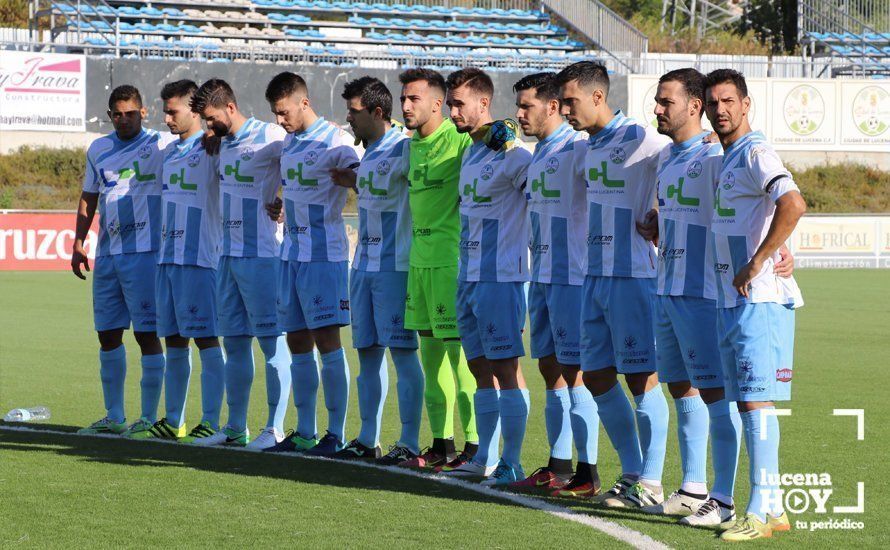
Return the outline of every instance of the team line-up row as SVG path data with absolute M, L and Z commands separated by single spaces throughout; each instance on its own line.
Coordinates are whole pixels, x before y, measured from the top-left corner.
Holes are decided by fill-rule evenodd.
M 672 70 L 659 80 L 655 100 L 656 130 L 608 107 L 609 77 L 602 64 L 581 61 L 555 73 L 531 74 L 515 83 L 516 119 L 494 121 L 489 110 L 495 89 L 488 74 L 468 67 L 444 77 L 431 69 L 410 69 L 400 74 L 402 126 L 392 119 L 393 96 L 383 81 L 367 76 L 346 83 L 342 93 L 352 135 L 315 114 L 305 80 L 290 71 L 274 76 L 265 91 L 276 125 L 243 115 L 230 85 L 222 80 L 168 82 L 161 91 L 168 134 L 143 128 L 143 98 L 133 86 L 118 86 L 108 100 L 114 131 L 90 145 L 71 266 L 81 279 L 90 268 L 83 244 L 97 210 L 100 230 L 93 276 L 94 320 L 100 343 L 100 371 L 106 416 L 81 432 L 179 440 L 194 445 L 238 445 L 265 452 L 298 452 L 433 470 L 447 475 L 475 476 L 487 485 L 538 491 L 679 517 L 681 524 L 717 527 L 726 541 L 767 537 L 791 527 L 771 480 L 778 479 L 779 426 L 776 416 L 762 413 L 790 397 L 795 309 L 804 304 L 784 244 L 806 208 L 800 192 L 776 153 L 748 121 L 750 103 L 744 76 L 728 68 L 703 75 L 693 69 Z M 528 313 L 531 349 L 547 388 L 544 411 L 550 454 L 548 464 L 527 476 L 519 460 L 531 403 L 519 361 Z M 126 357 L 121 335 L 131 324 L 142 353 L 141 419 L 127 426 L 124 413 Z M 254 374 L 253 338 L 264 354 L 269 411 L 266 427 L 251 441 L 246 411 Z M 678 422 L 683 485 L 666 498 L 661 483 L 670 416 L 662 382 L 673 398 Z M 349 324 L 360 364 L 357 385 L 361 432 L 347 444 L 345 429 L 350 377 L 339 330 Z M 396 369 L 401 436 L 384 456 L 378 442 L 388 384 L 386 348 Z M 194 339 L 201 359 L 201 422 L 187 433 L 184 410 L 191 372 L 190 339 Z M 621 471 L 613 487 L 601 487 L 597 467 L 599 422 L 620 459 Z M 746 513 L 736 516 L 733 495 L 742 436 L 749 456 L 751 491 Z M 357 193 L 360 235 L 350 268 L 342 210 L 350 193 Z M 319 439 L 315 411 L 320 384 L 328 414 L 327 432 Z M 283 423 L 291 390 L 297 413 L 297 427 L 285 436 Z M 423 451 L 418 440 L 425 403 L 433 443 Z M 455 404 L 466 444 L 459 453 L 454 444 Z M 532 153 L 517 141 L 519 131 L 537 140 Z M 707 485 L 708 440 L 715 479 Z M 156 419 L 162 388 L 166 414 Z M 706 113 L 716 137 L 701 128 Z M 223 398 L 228 406 L 228 420 L 220 424 Z M 627 398 L 618 377 L 622 375 L 636 407 Z

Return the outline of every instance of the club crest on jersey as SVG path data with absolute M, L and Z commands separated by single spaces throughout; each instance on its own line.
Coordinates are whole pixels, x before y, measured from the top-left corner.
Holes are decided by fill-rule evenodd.
M 152 147 L 149 145 L 144 145 L 139 149 L 138 154 L 138 155 L 142 160 L 146 159 L 150 157 L 152 151 Z
M 696 178 L 701 175 L 702 171 L 702 165 L 700 161 L 691 162 L 687 168 L 687 176 L 691 178 Z
M 386 176 L 391 170 L 391 165 L 388 160 L 383 160 L 378 162 L 376 168 L 376 173 L 381 176 Z
M 313 165 L 317 162 L 318 158 L 318 153 L 315 151 L 309 151 L 305 156 L 305 164 L 309 166 Z
M 611 161 L 616 164 L 621 164 L 626 160 L 627 156 L 625 151 L 620 147 L 614 147 L 610 152 L 609 156 Z
M 240 156 L 241 160 L 246 161 L 244 162 L 249 161 L 253 158 L 254 152 L 253 150 L 247 150 L 243 151 Z
M 489 180 L 493 175 L 493 168 L 491 164 L 487 164 L 482 167 L 480 173 L 480 177 L 484 180 Z
M 188 166 L 193 168 L 197 166 L 200 162 L 200 154 L 198 153 L 194 153 L 187 158 L 187 162 Z
M 552 175 L 552 174 L 556 173 L 559 168 L 559 160 L 555 157 L 550 157 L 545 164 L 545 172 Z
M 730 171 L 725 174 L 723 178 L 722 186 L 726 190 L 732 189 L 735 183 L 735 178 L 734 173 Z

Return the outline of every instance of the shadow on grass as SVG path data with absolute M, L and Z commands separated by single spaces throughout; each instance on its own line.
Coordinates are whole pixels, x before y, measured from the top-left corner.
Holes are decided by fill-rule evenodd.
M 139 467 L 178 467 L 204 471 L 336 487 L 408 493 L 420 496 L 452 500 L 516 506 L 521 504 L 493 496 L 466 490 L 460 487 L 436 482 L 431 479 L 375 468 L 369 468 L 336 461 L 304 457 L 297 455 L 281 455 L 215 448 L 204 448 L 172 443 L 146 440 L 135 441 L 114 437 L 74 437 L 53 432 L 75 433 L 77 428 L 63 425 L 40 424 L 25 426 L 29 431 L 0 430 L 0 450 L 27 452 L 42 452 L 77 458 L 89 462 Z M 541 498 L 549 503 L 567 508 L 579 513 L 614 520 L 634 520 L 657 524 L 672 524 L 675 519 L 655 516 L 631 509 L 605 509 L 584 501 L 550 498 Z M 0 423 L 0 427 L 23 427 L 18 424 Z M 524 496 L 542 497 L 541 493 Z

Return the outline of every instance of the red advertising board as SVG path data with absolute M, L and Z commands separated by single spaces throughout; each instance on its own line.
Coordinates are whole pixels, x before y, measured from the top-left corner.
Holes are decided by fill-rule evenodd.
M 76 218 L 74 211 L 44 211 L 36 212 L 0 210 L 0 271 L 23 270 L 33 271 L 58 270 L 69 270 Z M 94 258 L 98 234 L 98 227 L 95 219 L 84 247 L 90 258 Z

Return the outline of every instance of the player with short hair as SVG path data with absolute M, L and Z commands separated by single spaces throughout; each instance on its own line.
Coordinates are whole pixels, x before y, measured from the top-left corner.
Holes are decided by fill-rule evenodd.
M 346 459 L 379 459 L 380 464 L 393 465 L 419 456 L 419 434 L 423 403 L 423 371 L 417 356 L 417 338 L 415 332 L 404 328 L 405 299 L 411 238 L 411 219 L 408 207 L 408 171 L 410 138 L 391 121 L 392 95 L 383 82 L 376 78 L 366 76 L 345 83 L 342 95 L 347 107 L 347 119 L 357 139 L 363 143 L 365 151 L 357 170 L 335 169 L 334 182 L 358 193 L 359 236 L 350 274 L 350 297 L 353 345 L 358 351 L 360 373 L 356 382 L 362 429 L 358 436 L 334 457 Z M 400 437 L 385 456 L 381 457 L 379 442 L 383 409 L 390 381 L 384 352 L 388 346 L 396 370 L 399 407 L 402 426 Z
M 432 446 L 419 456 L 402 462 L 405 467 L 434 468 L 453 462 L 457 465 L 467 462 L 479 448 L 473 409 L 473 395 L 477 387 L 461 350 L 455 310 L 460 229 L 458 183 L 462 154 L 472 141 L 468 135 L 458 133 L 452 121 L 443 117 L 442 106 L 445 94 L 445 79 L 434 70 L 417 68 L 404 71 L 399 77 L 402 87 L 400 100 L 405 126 L 414 131 L 409 148 L 409 207 L 412 219 L 412 238 L 410 250 L 404 327 L 419 331 L 421 361 L 425 375 L 425 402 L 433 438 Z M 456 455 L 453 440 L 453 411 L 456 400 L 466 441 L 464 452 Z
M 106 416 L 78 432 L 85 434 L 122 434 L 129 437 L 143 437 L 155 422 L 163 383 L 165 363 L 162 346 L 156 334 L 155 277 L 158 250 L 161 238 L 161 171 L 164 149 L 174 138 L 169 134 L 143 128 L 142 123 L 146 113 L 139 90 L 129 84 L 115 87 L 108 99 L 108 114 L 115 131 L 95 140 L 88 149 L 83 189 L 79 201 L 71 265 L 74 275 L 85 280 L 82 270 L 90 271 L 84 244 L 97 209 L 100 217 L 93 284 L 93 309 L 95 326 L 100 344 L 99 361 Z M 126 372 L 126 352 L 122 338 L 131 321 L 136 341 L 142 353 L 141 412 L 139 420 L 127 427 L 124 408 L 124 387 Z
M 710 227 L 713 234 L 714 268 L 716 277 L 717 325 L 727 399 L 736 401 L 742 420 L 749 459 L 751 492 L 746 514 L 720 535 L 723 540 L 738 541 L 769 537 L 775 532 L 792 528 L 782 506 L 780 488 L 771 481 L 779 477 L 779 426 L 777 417 L 770 413 L 776 401 L 791 400 L 795 309 L 803 305 L 801 292 L 793 278 L 781 278 L 773 269 L 781 259 L 779 249 L 789 237 L 807 206 L 791 175 L 761 132 L 752 131 L 748 119 L 750 102 L 744 77 L 735 70 L 723 69 L 708 73 L 705 85 L 705 111 L 725 150 Z
M 524 353 L 522 338 L 526 312 L 524 282 L 528 280 L 528 220 L 526 216 L 525 183 L 531 154 L 511 139 L 503 147 L 491 148 L 483 139 L 493 123 L 489 108 L 494 90 L 490 77 L 478 68 L 466 68 L 450 74 L 447 79 L 446 103 L 457 131 L 469 135 L 474 143 L 464 151 L 460 172 L 460 255 L 456 309 L 461 342 L 477 385 L 474 400 L 479 449 L 468 463 L 443 467 L 441 472 L 456 475 L 482 475 L 484 485 L 502 486 L 525 478 L 520 456 L 530 405 L 528 393 L 519 363 Z M 498 447 L 501 434 L 504 441 L 503 451 L 498 461 Z
M 636 222 L 642 222 L 655 201 L 655 172 L 658 156 L 666 141 L 651 128 L 640 124 L 608 106 L 609 77 L 606 69 L 600 62 L 584 61 L 569 66 L 559 73 L 563 113 L 574 129 L 587 131 L 590 136 L 585 161 L 588 209 L 587 265 L 583 291 L 581 338 L 581 365 L 584 381 L 597 403 L 600 418 L 620 459 L 622 472 L 612 488 L 595 498 L 595 502 L 614 507 L 639 507 L 656 504 L 664 500 L 661 479 L 667 439 L 668 407 L 656 375 L 653 312 L 655 293 L 656 255 L 654 246 L 636 231 Z M 618 380 L 618 374 L 623 374 L 637 406 L 635 414 Z
M 283 423 L 290 386 L 290 375 L 284 342 L 278 326 L 276 280 L 279 269 L 277 223 L 267 217 L 265 207 L 274 200 L 280 184 L 279 163 L 284 132 L 278 126 L 244 116 L 239 109 L 235 95 L 228 83 L 219 79 L 210 79 L 201 85 L 192 98 L 191 107 L 207 124 L 208 129 L 221 138 L 219 158 L 219 176 L 222 228 L 221 256 L 217 273 L 217 299 L 218 331 L 226 351 L 225 386 L 229 415 L 227 424 L 220 431 L 192 440 L 196 446 L 225 445 L 246 446 L 253 450 L 263 450 L 283 439 Z M 269 410 L 266 426 L 258 437 L 251 441 L 247 424 L 247 411 L 254 374 L 253 337 L 257 338 L 265 360 L 267 399 Z
M 204 147 L 201 117 L 190 109 L 190 101 L 198 87 L 191 79 L 168 82 L 161 90 L 165 122 L 173 135 L 180 138 L 166 147 L 162 173 L 162 226 L 156 285 L 158 335 L 166 339 L 167 357 L 165 380 L 165 416 L 150 429 L 146 437 L 177 440 L 185 436 L 185 408 L 191 370 L 191 352 L 188 341 L 194 337 L 201 359 L 202 420 L 190 433 L 191 438 L 206 436 L 219 429 L 219 417 L 224 395 L 225 361 L 217 336 L 216 299 L 216 269 L 218 264 L 221 223 L 219 205 L 218 156 L 210 154 Z
M 694 68 L 672 70 L 660 78 L 655 97 L 658 132 L 671 138 L 673 143 L 665 147 L 659 159 L 657 178 L 658 209 L 651 212 L 657 234 L 642 233 L 658 243 L 659 251 L 655 324 L 658 375 L 673 397 L 677 416 L 680 455 L 683 477 L 681 487 L 662 503 L 642 508 L 647 512 L 682 517 L 680 523 L 697 526 L 716 525 L 734 519 L 733 493 L 741 433 L 741 418 L 724 396 L 723 375 L 717 343 L 712 241 L 709 231 L 714 189 L 722 165 L 723 153 L 719 143 L 712 143 L 701 125 L 704 103 L 704 76 Z M 712 444 L 714 483 L 709 495 L 707 481 L 707 454 L 709 431 Z M 640 224 L 641 231 L 650 224 Z
M 278 284 L 278 325 L 286 334 L 291 356 L 291 375 L 298 422 L 293 434 L 268 450 L 273 452 L 304 451 L 313 455 L 330 456 L 344 447 L 350 373 L 340 338 L 340 327 L 349 325 L 350 307 L 347 277 L 348 242 L 342 214 L 348 190 L 333 183 L 332 174 L 337 169 L 354 169 L 359 163 L 352 136 L 317 115 L 311 105 L 306 84 L 302 77 L 291 72 L 282 72 L 268 83 L 265 95 L 278 124 L 287 132 L 280 155 L 280 171 L 285 219 L 285 238 L 281 248 L 281 266 Z M 319 373 L 313 350 L 318 347 L 322 365 L 320 374 L 329 421 L 326 434 L 318 440 L 316 422 L 316 404 L 319 381 Z
M 528 170 L 526 192 L 530 225 L 531 281 L 528 294 L 532 357 L 536 358 L 546 387 L 544 415 L 550 451 L 548 465 L 510 486 L 516 489 L 551 490 L 555 496 L 583 496 L 595 492 L 599 484 L 595 464 L 590 464 L 590 431 L 599 429 L 595 401 L 583 383 L 580 371 L 579 332 L 580 328 L 581 286 L 584 276 L 586 217 L 585 179 L 583 171 L 587 134 L 573 130 L 560 115 L 559 88 L 554 72 L 527 75 L 515 83 L 517 118 L 524 134 L 538 139 Z M 573 435 L 578 454 L 577 474 L 572 469 L 572 445 Z

